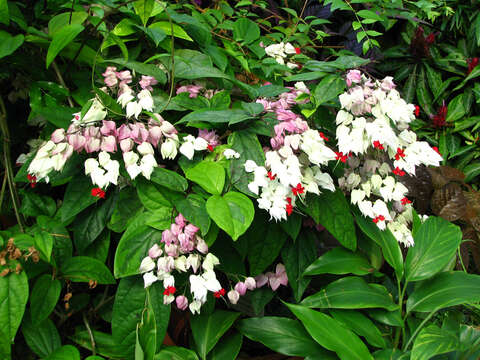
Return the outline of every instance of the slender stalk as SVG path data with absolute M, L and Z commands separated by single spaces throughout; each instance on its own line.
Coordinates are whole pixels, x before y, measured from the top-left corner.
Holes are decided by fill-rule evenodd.
M 61 85 L 69 92 L 69 90 L 67 86 L 55 61 L 53 61 L 52 64 L 52 66 Z M 70 107 L 74 107 L 74 104 L 70 96 L 71 95 L 67 96 L 67 100 L 69 104 Z
M 436 309 L 430 313 L 422 322 L 417 328 L 408 341 L 403 348 L 402 351 L 406 351 L 419 332 L 423 327 L 431 318 L 437 311 L 437 309 Z
M 96 351 L 95 346 L 96 346 L 94 337 L 85 314 L 85 311 L 82 316 L 83 320 L 90 338 L 90 340 L 92 348 L 92 355 L 94 356 L 96 355 Z
M 5 172 L 2 184 L 2 186 L 0 194 L 0 212 L 2 207 L 5 192 L 6 188 L 7 180 L 7 173 Z
M 10 136 L 7 121 L 7 114 L 6 110 L 5 105 L 2 98 L 0 96 L 0 128 L 3 135 L 3 147 L 4 163 L 6 175 L 15 214 L 21 232 L 24 232 L 24 221 L 23 217 L 20 213 L 19 209 L 20 207 L 20 203 L 14 180 L 13 174 L 13 170 L 12 165 L 10 159 Z

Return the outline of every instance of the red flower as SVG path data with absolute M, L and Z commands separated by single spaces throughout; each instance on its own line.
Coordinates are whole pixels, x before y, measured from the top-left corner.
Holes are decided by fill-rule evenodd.
M 272 175 L 271 171 L 269 171 L 268 170 L 267 175 L 270 180 L 275 180 L 276 176 L 276 174 Z
M 219 291 L 215 292 L 214 291 L 214 296 L 215 298 L 219 298 L 225 295 L 225 293 L 226 293 L 224 288 L 220 289 Z
M 325 141 L 329 141 L 329 138 L 326 136 L 325 135 L 323 132 L 319 132 L 320 137 Z
M 172 295 L 176 292 L 176 288 L 172 286 L 169 286 L 164 290 L 163 295 Z
M 420 113 L 420 107 L 417 105 L 415 105 L 415 108 L 414 113 L 416 117 L 418 117 Z
M 346 163 L 346 161 L 348 157 L 347 155 L 343 155 L 343 153 L 341 152 L 335 152 L 336 156 L 336 160 L 340 160 L 341 162 Z
M 446 107 L 445 102 L 443 102 L 442 106 L 438 109 L 437 114 L 433 116 L 432 120 L 435 127 L 441 127 L 445 126 L 446 122 L 446 118 L 448 110 L 447 105 Z
M 471 58 L 467 59 L 468 67 L 468 69 L 467 74 L 470 74 L 473 70 L 479 63 L 479 58 L 477 57 L 473 58 Z
M 375 223 L 378 223 L 380 221 L 384 221 L 385 219 L 386 218 L 382 215 L 380 215 L 371 220 Z
M 377 140 L 373 142 L 374 147 L 380 150 L 384 150 L 384 148 L 382 144 Z
M 288 204 L 291 204 L 292 199 L 289 197 L 287 197 L 286 200 Z
M 93 188 L 91 191 L 91 195 L 96 197 L 103 198 L 101 199 L 105 198 L 105 190 L 104 192 L 101 188 L 97 187 L 98 188 Z
M 401 200 L 402 205 L 404 205 L 412 203 L 413 202 L 406 197 L 405 197 L 402 199 Z
M 301 49 L 299 47 L 295 47 L 295 50 L 296 54 L 301 54 Z
M 400 160 L 400 158 L 404 158 L 405 157 L 404 150 L 400 148 L 397 148 L 397 152 L 395 156 L 396 161 L 397 160 Z
M 293 210 L 293 206 L 291 204 L 287 204 L 286 207 L 286 211 L 288 216 L 290 216 L 292 214 Z
M 440 151 L 439 151 L 438 147 L 434 146 L 436 147 L 432 147 L 432 149 L 440 155 L 441 155 Z
M 425 42 L 429 45 L 433 44 L 435 40 L 435 35 L 436 34 L 432 33 L 430 34 L 425 38 Z
M 305 189 L 302 187 L 301 183 L 298 183 L 296 187 L 294 189 L 292 186 L 292 191 L 295 196 L 297 196 L 299 194 L 305 193 L 304 192 Z
M 394 174 L 399 176 L 403 176 L 405 175 L 405 171 L 404 171 L 400 169 L 398 168 L 400 167 L 396 167 L 393 171 Z
M 27 178 L 30 183 L 31 188 L 34 188 L 36 185 L 36 176 L 34 175 L 27 174 Z
M 209 144 L 207 147 L 207 149 L 211 152 L 213 152 L 214 148 L 213 146 Z

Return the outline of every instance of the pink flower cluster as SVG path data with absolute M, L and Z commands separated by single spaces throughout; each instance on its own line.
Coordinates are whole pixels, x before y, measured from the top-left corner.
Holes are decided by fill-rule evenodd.
M 275 135 L 276 136 L 270 139 L 271 145 L 274 150 L 276 150 L 283 146 L 285 134 L 287 132 L 293 134 L 300 134 L 309 129 L 307 122 L 303 120 L 289 109 L 297 103 L 296 99 L 299 95 L 310 92 L 306 87 L 302 86 L 298 88 L 289 87 L 290 91 L 280 94 L 277 100 L 269 100 L 265 98 L 258 99 L 256 102 L 262 104 L 266 112 L 275 112 L 279 123 L 274 126 Z
M 126 70 L 118 72 L 116 67 L 112 67 L 108 66 L 103 74 L 104 78 L 104 83 L 110 88 L 115 86 L 118 84 L 119 88 L 122 89 L 124 85 L 128 84 L 132 82 L 132 76 L 129 70 Z M 139 82 L 140 87 L 144 90 L 154 91 L 153 90 L 152 86 L 158 84 L 158 81 L 154 77 L 142 75 L 141 79 Z
M 162 233 L 162 241 L 165 245 L 165 251 L 168 256 L 175 258 L 179 256 L 179 254 L 186 254 L 190 253 L 196 249 L 196 250 L 205 255 L 208 251 L 208 246 L 205 241 L 196 235 L 199 229 L 192 224 L 189 225 L 181 213 L 175 219 L 175 223 L 171 224 L 170 229 L 164 230 Z M 198 267 L 191 266 L 195 274 Z M 169 271 L 172 269 L 164 271 Z
M 209 146 L 213 146 L 211 147 L 213 148 L 221 144 L 220 138 L 219 137 L 214 130 L 208 131 L 210 130 L 204 129 L 199 129 L 198 136 L 198 137 L 202 138 L 208 142 Z
M 267 272 L 266 274 L 261 274 L 255 277 L 257 288 L 263 287 L 264 285 L 268 284 L 274 292 L 278 289 L 280 285 L 287 286 L 288 282 L 288 278 L 286 272 L 285 266 L 280 263 L 276 265 L 275 273 L 271 272 Z
M 184 85 L 177 88 L 176 93 L 177 95 L 184 92 L 189 93 L 189 97 L 191 98 L 195 98 L 202 94 L 205 98 L 210 99 L 217 93 L 221 91 L 222 90 L 206 89 L 202 86 L 200 85 L 190 84 L 188 85 Z

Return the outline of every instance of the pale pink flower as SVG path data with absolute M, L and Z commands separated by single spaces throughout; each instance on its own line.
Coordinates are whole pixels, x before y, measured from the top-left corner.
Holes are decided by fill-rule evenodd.
M 86 143 L 86 138 L 83 136 L 79 134 L 76 134 L 68 136 L 68 141 L 75 151 L 80 152 L 84 147 Z
M 172 232 L 171 230 L 167 229 L 162 232 L 162 239 L 161 241 L 167 245 L 178 242 L 176 237 Z
M 177 89 L 176 93 L 177 95 L 183 92 L 188 92 L 190 98 L 196 98 L 201 90 L 203 89 L 203 87 L 198 85 L 185 85 L 187 86 L 182 86 Z
M 220 142 L 219 137 L 216 133 L 215 130 L 209 131 L 205 129 L 199 129 L 198 136 L 199 137 L 205 139 L 208 143 L 210 145 L 214 147 L 220 145 Z
M 256 287 L 259 288 L 264 286 L 268 281 L 268 277 L 264 274 L 260 274 L 256 276 L 254 280 L 256 281 Z
M 186 220 L 182 214 L 180 212 L 175 219 L 175 223 L 182 229 L 184 228 L 186 224 Z
M 116 136 L 117 134 L 116 125 L 114 121 L 112 121 L 102 120 L 103 124 L 101 128 L 100 129 L 101 134 L 105 136 L 113 135 Z
M 154 146 L 156 147 L 161 139 L 162 135 L 162 132 L 160 126 L 153 126 L 148 129 L 149 134 L 148 141 Z
M 228 298 L 231 303 L 235 305 L 238 301 L 240 297 L 240 294 L 235 290 L 230 290 L 227 295 Z
M 247 290 L 246 284 L 243 282 L 239 282 L 235 285 L 234 289 L 242 296 L 245 295 L 245 294 Z
M 163 252 L 161 248 L 157 245 L 159 244 L 155 244 L 149 249 L 148 254 L 150 258 L 155 259 L 161 256 Z
M 101 149 L 102 151 L 111 152 L 116 152 L 117 150 L 117 145 L 116 141 L 115 136 L 111 135 L 110 136 L 104 137 L 102 139 L 101 145 Z
M 188 300 L 185 296 L 181 295 L 179 296 L 177 296 L 175 300 L 176 302 L 177 308 L 183 311 L 188 307 Z
M 142 75 L 141 79 L 139 82 L 140 87 L 145 90 L 153 91 L 152 85 L 154 85 L 158 84 L 158 82 L 154 77 L 150 76 L 146 76 Z
M 128 138 L 127 138 L 120 141 L 120 147 L 123 153 L 124 152 L 128 152 L 132 150 L 134 143 L 132 139 Z
M 253 290 L 257 287 L 255 279 L 252 277 L 247 277 L 244 282 L 248 290 Z
M 60 129 L 56 129 L 51 135 L 51 141 L 52 141 L 56 144 L 61 142 L 65 140 L 65 130 L 62 128 L 58 128 Z
M 185 225 L 184 232 L 189 239 L 192 239 L 197 232 L 198 232 L 199 228 L 192 224 Z
M 347 73 L 346 80 L 347 85 L 349 88 L 352 84 L 353 83 L 360 83 L 361 81 L 361 72 L 358 70 L 351 70 Z

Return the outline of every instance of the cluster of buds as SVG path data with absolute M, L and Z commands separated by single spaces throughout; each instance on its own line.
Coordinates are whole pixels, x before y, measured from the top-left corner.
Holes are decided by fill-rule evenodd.
M 381 81 L 374 81 L 368 78 L 357 70 L 352 70 L 347 75 L 348 90 L 339 97 L 342 109 L 338 112 L 336 120 L 337 126 L 336 135 L 340 152 L 348 155 L 344 176 L 339 179 L 340 188 L 350 193 L 352 203 L 357 204 L 362 214 L 370 218 L 382 230 L 388 227 L 399 242 L 407 246 L 414 245 L 409 225 L 412 220 L 412 209 L 411 202 L 407 197 L 408 189 L 397 179 L 408 174 L 415 177 L 415 168 L 420 165 L 431 166 L 438 166 L 442 160 L 436 149 L 431 147 L 427 142 L 417 141 L 416 134 L 409 130 L 409 122 L 415 119 L 415 106 L 404 101 L 396 89 L 391 77 L 387 77 Z
M 6 247 L 0 253 L 0 266 L 4 267 L 0 273 L 0 277 L 3 277 L 9 274 L 14 272 L 18 275 L 22 270 L 22 266 L 17 260 L 23 256 L 25 262 L 28 258 L 32 257 L 32 259 L 35 263 L 39 261 L 39 255 L 37 250 L 33 247 L 28 248 L 28 253 L 22 254 L 21 250 L 15 246 L 13 237 L 7 241 Z M 14 267 L 11 267 L 10 261 L 13 261 Z
M 206 302 L 209 290 L 216 298 L 225 296 L 225 291 L 216 278 L 214 267 L 219 264 L 218 258 L 208 252 L 208 244 L 197 234 L 199 229 L 184 218 L 182 214 L 179 214 L 169 229 L 163 231 L 161 244 L 156 244 L 148 251 L 148 256 L 143 259 L 140 266 L 140 271 L 143 275 L 145 288 L 157 281 L 163 281 L 164 293 L 164 304 L 169 304 L 175 301 L 178 308 L 184 311 L 188 306 L 192 313 L 199 313 L 202 305 Z M 174 273 L 184 273 L 190 271 L 189 282 L 191 297 L 190 302 L 185 294 L 175 296 L 176 292 Z
M 274 58 L 276 62 L 282 65 L 286 65 L 289 69 L 294 69 L 299 67 L 299 65 L 293 62 L 288 59 L 290 55 L 297 55 L 301 53 L 301 48 L 295 47 L 290 43 L 285 43 L 281 42 L 277 44 L 272 44 L 264 48 L 267 55 Z
M 325 165 L 331 160 L 335 160 L 335 153 L 324 144 L 328 139 L 323 133 L 310 129 L 306 121 L 289 109 L 295 103 L 295 99 L 299 94 L 306 93 L 304 84 L 297 84 L 296 88 L 287 93 L 278 100 L 272 101 L 261 99 L 256 101 L 263 104 L 266 111 L 275 112 L 279 123 L 274 127 L 276 135 L 271 140 L 272 150 L 267 149 L 265 153 L 266 160 L 264 164 L 257 165 L 253 160 L 247 160 L 245 164 L 245 171 L 254 175 L 253 180 L 247 185 L 250 191 L 260 196 L 257 200 L 260 208 L 268 211 L 271 217 L 277 221 L 286 219 L 293 211 L 297 197 L 303 199 L 308 191 L 320 195 L 320 188 L 335 191 L 333 181 L 329 174 L 321 171 L 320 166 Z

